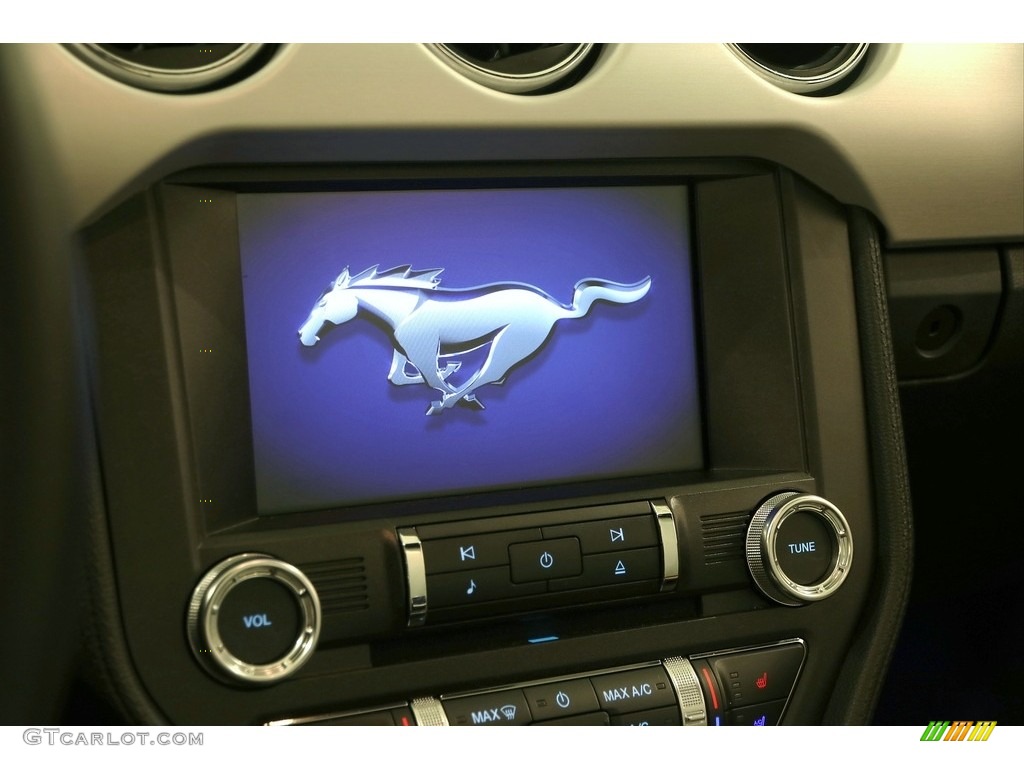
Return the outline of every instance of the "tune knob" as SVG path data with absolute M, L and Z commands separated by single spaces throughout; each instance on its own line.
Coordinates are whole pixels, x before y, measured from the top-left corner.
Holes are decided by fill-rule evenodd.
M 190 644 L 197 659 L 215 675 L 236 682 L 263 684 L 276 682 L 292 674 L 308 661 L 315 648 L 321 626 L 321 608 L 315 588 L 305 575 L 292 565 L 263 554 L 249 553 L 230 557 L 211 568 L 193 591 L 188 611 L 187 626 Z
M 783 605 L 794 606 L 827 598 L 839 588 L 849 573 L 853 554 L 853 542 L 847 521 L 838 508 L 821 497 L 789 491 L 775 495 L 765 501 L 754 514 L 747 532 L 746 554 L 749 570 L 758 588 L 769 598 Z

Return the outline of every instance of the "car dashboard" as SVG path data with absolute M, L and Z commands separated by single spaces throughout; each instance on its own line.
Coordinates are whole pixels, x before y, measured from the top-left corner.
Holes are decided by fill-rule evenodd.
M 66 578 L 81 585 L 83 641 L 71 641 L 89 685 L 128 722 L 245 725 L 803 725 L 871 723 L 900 634 L 914 566 L 914 530 L 900 400 L 981 369 L 1001 341 L 1018 350 L 1024 216 L 1024 48 L 1018 45 L 826 44 L 797 65 L 763 46 L 629 44 L 501 46 L 395 44 L 196 46 L 176 51 L 118 46 L 29 45 L 5 48 L 11 160 L 27 193 L 5 198 L 5 212 L 24 220 L 26 253 L 49 252 L 17 267 L 42 292 L 42 274 L 59 269 L 67 307 L 41 325 L 15 318 L 27 341 L 3 354 L 19 366 L 47 337 L 66 353 L 65 386 L 24 396 L 64 417 L 40 446 L 25 499 L 53 511 L 68 542 L 50 536 L 32 565 L 51 611 L 38 625 L 47 636 L 66 619 Z M 43 498 L 48 463 L 69 479 L 64 500 Z M 34 386 L 54 374 L 24 367 Z

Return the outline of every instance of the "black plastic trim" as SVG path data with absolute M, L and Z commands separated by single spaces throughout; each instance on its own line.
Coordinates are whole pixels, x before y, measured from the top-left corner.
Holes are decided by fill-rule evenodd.
M 875 577 L 871 586 L 872 593 L 844 664 L 824 718 L 824 724 L 868 724 L 871 719 L 899 633 L 910 592 L 913 556 L 912 513 L 898 387 L 889 324 L 885 276 L 879 234 L 869 213 L 853 208 L 848 215 L 866 406 L 870 441 L 878 553 L 874 568 Z

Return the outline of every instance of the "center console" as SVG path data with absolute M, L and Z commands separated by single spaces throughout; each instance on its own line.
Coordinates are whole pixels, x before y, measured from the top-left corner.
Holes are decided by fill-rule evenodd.
M 864 383 L 882 372 L 864 369 L 847 212 L 782 169 L 750 161 L 201 168 L 170 177 L 88 228 L 85 267 L 93 353 L 93 391 L 104 499 L 94 521 L 103 538 L 106 615 L 114 625 L 109 654 L 133 716 L 181 723 L 459 725 L 752 725 L 821 723 L 868 614 L 879 532 Z

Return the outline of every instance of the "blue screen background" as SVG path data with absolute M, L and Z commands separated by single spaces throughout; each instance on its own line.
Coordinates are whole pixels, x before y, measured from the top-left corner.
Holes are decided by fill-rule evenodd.
M 586 188 L 388 191 L 239 195 L 238 213 L 258 503 L 260 513 L 277 513 L 409 498 L 699 469 L 703 463 L 686 190 L 678 186 Z M 321 333 L 319 345 L 302 347 L 296 332 L 327 285 L 347 266 L 353 274 L 378 264 L 383 269 L 405 264 L 417 269 L 444 268 L 439 288 L 466 288 L 500 282 L 527 282 L 569 305 L 576 282 L 591 277 L 629 284 L 652 277 L 650 293 L 632 305 L 597 302 L 585 318 L 561 320 L 537 355 L 510 372 L 504 385 L 489 385 L 476 391 L 486 410 L 457 407 L 427 417 L 426 408 L 439 394 L 425 385 L 396 386 L 387 381 L 393 349 L 385 330 L 363 315 Z M 483 360 L 466 357 L 460 377 Z

